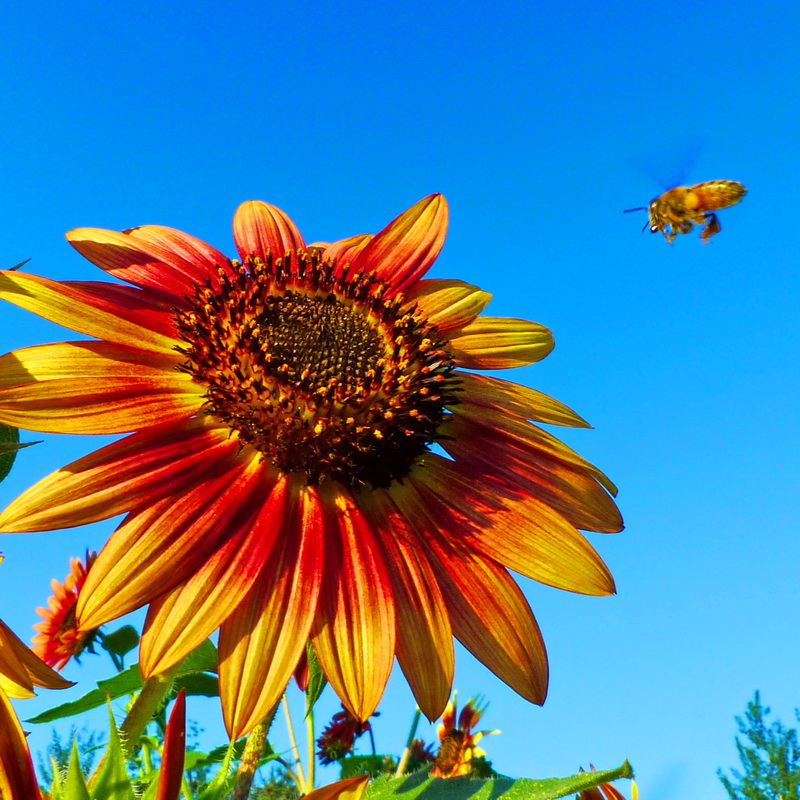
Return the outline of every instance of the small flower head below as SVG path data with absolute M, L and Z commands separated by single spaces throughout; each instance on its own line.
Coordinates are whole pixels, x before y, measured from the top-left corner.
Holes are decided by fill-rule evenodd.
M 70 558 L 70 571 L 62 584 L 53 578 L 51 585 L 53 594 L 48 600 L 47 608 L 38 607 L 37 612 L 44 620 L 32 626 L 39 632 L 32 638 L 32 650 L 48 665 L 61 671 L 71 657 L 77 658 L 87 648 L 91 653 L 96 630 L 79 631 L 76 621 L 76 608 L 79 594 L 84 583 L 89 569 L 96 556 L 96 552 L 87 552 L 85 563 L 78 558 Z
M 317 741 L 320 763 L 324 765 L 338 760 L 350 754 L 353 750 L 356 740 L 372 728 L 368 721 L 360 721 L 346 709 L 342 710 L 336 713 Z
M 484 735 L 501 733 L 499 730 L 473 731 L 488 705 L 478 697 L 474 697 L 467 701 L 458 717 L 458 722 L 456 726 L 456 698 L 454 694 L 453 699 L 448 703 L 437 729 L 440 745 L 431 773 L 431 777 L 448 778 L 473 774 L 474 769 L 473 758 L 483 758 L 486 752 L 476 745 Z

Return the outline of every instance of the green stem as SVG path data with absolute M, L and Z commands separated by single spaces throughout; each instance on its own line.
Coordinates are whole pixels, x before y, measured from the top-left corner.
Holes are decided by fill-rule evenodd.
M 159 706 L 163 701 L 172 684 L 173 679 L 178 669 L 177 665 L 164 672 L 147 679 L 123 722 L 120 726 L 119 731 L 125 756 L 129 757 L 139 739 L 152 719 Z
M 234 787 L 229 800 L 245 800 L 249 795 L 255 772 L 258 767 L 266 739 L 269 723 L 265 720 L 260 723 L 253 729 L 248 738 L 240 760 Z
M 297 778 L 297 788 L 301 796 L 307 794 L 308 788 L 305 778 L 290 715 L 286 693 L 282 697 L 281 701 L 285 716 L 288 733 L 296 768 Z
M 315 745 L 314 720 L 313 707 L 307 708 L 306 719 L 306 728 L 308 744 L 308 780 L 307 787 L 308 791 L 314 790 L 315 774 Z M 308 695 L 305 696 L 308 700 Z
M 415 737 L 421 714 L 420 709 L 416 708 L 407 740 L 406 746 L 403 752 L 395 773 L 395 777 L 400 777 L 403 775 L 410 756 L 411 745 Z

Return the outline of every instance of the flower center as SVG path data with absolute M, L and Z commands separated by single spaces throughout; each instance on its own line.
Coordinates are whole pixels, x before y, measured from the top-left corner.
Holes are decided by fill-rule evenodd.
M 301 250 L 279 259 L 246 258 L 244 265 L 234 260 L 218 271 L 218 285 L 209 282 L 198 287 L 185 308 L 174 311 L 187 360 L 181 367 L 206 387 L 204 410 L 234 430 L 243 444 L 253 447 L 276 468 L 286 473 L 303 472 L 310 484 L 333 478 L 350 487 L 383 486 L 404 477 L 418 457 L 438 438 L 437 431 L 446 414 L 446 406 L 456 402 L 457 379 L 452 376 L 453 361 L 440 334 L 411 308 L 404 308 L 401 295 L 386 296 L 389 285 L 371 275 L 339 270 L 315 250 Z

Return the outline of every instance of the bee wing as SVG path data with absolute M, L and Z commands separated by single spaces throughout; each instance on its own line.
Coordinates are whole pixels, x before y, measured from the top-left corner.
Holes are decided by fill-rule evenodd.
M 637 169 L 652 179 L 665 190 L 688 183 L 689 176 L 706 146 L 709 138 L 706 133 L 695 133 L 668 143 L 660 142 L 656 148 L 652 148 L 635 155 L 628 160 Z

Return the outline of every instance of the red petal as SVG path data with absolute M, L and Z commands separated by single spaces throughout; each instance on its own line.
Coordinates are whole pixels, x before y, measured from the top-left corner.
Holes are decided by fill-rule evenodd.
M 448 520 L 439 520 L 423 498 L 408 484 L 393 487 L 392 495 L 403 513 L 412 523 L 431 552 L 431 564 L 436 572 L 446 603 L 455 635 L 470 652 L 513 689 L 528 700 L 540 704 L 544 702 L 547 690 L 548 672 L 546 653 L 540 631 L 524 595 L 507 571 L 492 561 L 472 551 L 460 541 L 451 542 L 446 528 L 439 527 Z
M 182 584 L 153 601 L 150 605 L 140 647 L 140 668 L 144 678 L 166 671 L 202 643 L 240 604 L 262 571 L 280 530 L 286 501 L 286 479 L 273 474 L 265 475 L 261 462 L 255 459 L 250 466 L 250 475 L 242 478 L 250 484 L 242 489 L 239 514 L 229 525 L 236 532 Z
M 442 195 L 434 194 L 424 198 L 398 216 L 373 238 L 353 261 L 353 269 L 375 274 L 392 285 L 390 293 L 405 291 L 424 275 L 438 255 L 445 240 L 448 216 L 447 203 Z
M 229 436 L 229 429 L 214 427 L 206 415 L 172 424 L 156 426 L 124 438 L 69 464 L 41 480 L 15 499 L 0 515 L 0 530 L 11 532 L 43 531 L 90 523 L 126 512 L 143 501 L 152 502 L 168 496 L 176 496 L 207 473 L 210 465 L 237 451 L 239 444 Z
M 79 629 L 88 630 L 142 606 L 187 579 L 232 535 L 231 521 L 241 506 L 242 493 L 247 487 L 246 477 L 249 459 L 238 458 L 235 451 L 210 466 L 211 470 L 204 478 L 185 488 L 182 494 L 151 503 L 148 498 L 142 498 L 142 509 L 129 514 L 105 545 L 91 569 L 78 601 L 77 614 Z
M 155 800 L 178 800 L 183 779 L 185 752 L 185 689 L 181 689 L 177 696 L 164 733 L 164 742 Z
M 397 612 L 397 659 L 423 713 L 431 720 L 438 718 L 447 704 L 451 692 L 454 666 L 454 657 L 451 626 L 447 610 L 426 553 L 416 534 L 385 493 L 376 491 L 361 496 L 359 500 L 385 552 Z
M 226 262 L 222 254 L 187 234 L 160 226 L 144 226 L 121 232 L 97 228 L 79 228 L 68 232 L 66 237 L 72 246 L 86 258 L 112 275 L 129 283 L 145 288 L 174 303 L 181 302 L 184 295 L 192 295 L 196 286 L 206 278 L 215 279 L 217 272 L 217 264 Z
M 269 253 L 274 258 L 282 258 L 287 250 L 295 250 L 304 248 L 304 241 L 299 231 L 289 217 L 277 207 L 257 200 L 243 202 L 235 212 L 233 223 L 233 235 L 236 246 L 242 260 L 252 255 L 265 260 Z
M 18 719 L 5 693 L 0 690 L 0 796 L 12 800 L 40 800 L 41 796 L 35 774 L 30 753 Z
M 219 640 L 219 686 L 226 727 L 232 739 L 242 736 L 259 723 L 279 699 L 303 653 L 317 607 L 323 567 L 323 534 L 321 510 L 315 488 L 294 485 L 291 490 L 292 504 L 276 522 L 282 525 L 274 546 L 250 592 L 221 626 Z
M 163 326 L 153 329 L 148 327 L 153 311 L 149 310 L 143 313 L 125 306 L 123 297 L 117 287 L 105 292 L 98 289 L 99 284 L 70 283 L 53 281 L 39 276 L 13 271 L 0 271 L 0 297 L 56 323 L 93 337 L 104 339 L 138 348 L 145 348 L 174 355 L 175 347 L 182 343 L 177 339 L 158 332 Z
M 392 666 L 395 650 L 395 616 L 391 582 L 373 530 L 350 493 L 337 485 L 327 489 L 323 497 L 326 529 L 326 563 L 319 609 L 312 633 L 312 642 L 324 673 L 345 706 L 361 721 L 368 719 L 378 705 Z

